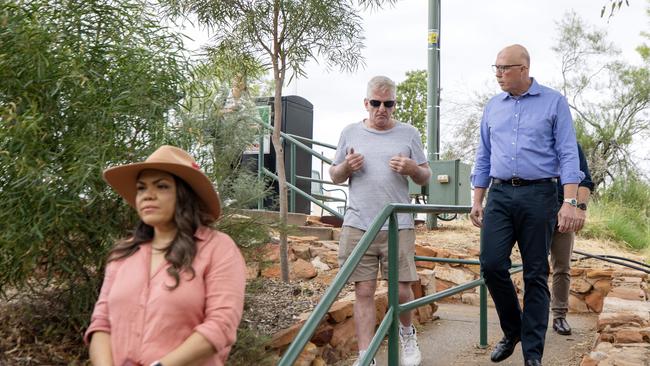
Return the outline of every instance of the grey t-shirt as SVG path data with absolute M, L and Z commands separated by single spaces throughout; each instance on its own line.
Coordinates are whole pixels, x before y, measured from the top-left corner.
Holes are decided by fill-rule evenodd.
M 344 225 L 350 226 L 363 230 L 367 230 L 371 223 L 387 203 L 410 203 L 407 177 L 391 170 L 389 164 L 391 158 L 398 155 L 411 158 L 419 165 L 427 162 L 422 146 L 419 131 L 410 125 L 398 122 L 389 130 L 381 131 L 368 128 L 362 121 L 345 127 L 341 134 L 334 160 L 334 166 L 344 162 L 346 154 L 352 147 L 355 153 L 363 154 L 364 162 L 362 169 L 354 173 L 349 180 L 349 195 L 347 209 L 344 219 Z M 399 229 L 415 227 L 411 213 L 398 214 Z M 388 220 L 382 229 L 387 231 L 388 225 Z

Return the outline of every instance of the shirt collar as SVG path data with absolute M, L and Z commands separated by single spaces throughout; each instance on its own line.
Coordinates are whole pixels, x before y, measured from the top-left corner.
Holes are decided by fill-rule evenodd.
M 539 95 L 541 92 L 541 88 L 540 86 L 532 76 L 531 79 L 531 84 L 528 90 L 520 96 L 518 97 L 521 98 L 527 95 Z M 503 91 L 501 99 L 504 100 L 509 99 L 507 98 L 512 98 L 511 94 Z

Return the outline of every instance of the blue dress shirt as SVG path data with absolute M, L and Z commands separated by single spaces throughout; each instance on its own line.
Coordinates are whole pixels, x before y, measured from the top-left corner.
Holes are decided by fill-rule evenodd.
M 474 187 L 485 188 L 489 186 L 491 177 L 506 180 L 516 177 L 527 180 L 532 180 L 559 177 L 564 184 L 576 184 L 582 181 L 584 174 L 580 171 L 576 137 L 570 110 L 565 97 L 555 90 L 541 85 L 531 78 L 532 83 L 528 91 L 519 97 L 515 97 L 506 92 L 501 93 L 491 99 L 486 105 L 480 125 L 480 138 L 474 170 L 471 179 Z

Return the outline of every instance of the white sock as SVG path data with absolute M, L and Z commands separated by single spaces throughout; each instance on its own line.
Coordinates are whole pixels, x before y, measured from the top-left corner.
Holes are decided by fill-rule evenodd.
M 404 326 L 400 323 L 400 333 L 403 335 L 412 335 L 413 333 L 413 329 L 412 325 L 410 325 L 406 327 Z

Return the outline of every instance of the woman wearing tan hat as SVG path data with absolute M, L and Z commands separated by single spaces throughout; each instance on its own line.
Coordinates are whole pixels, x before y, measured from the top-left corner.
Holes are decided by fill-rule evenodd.
M 223 365 L 235 340 L 238 326 L 242 315 L 245 283 L 245 263 L 236 245 L 229 236 L 207 227 L 221 215 L 219 197 L 212 184 L 189 154 L 176 147 L 162 146 L 143 162 L 110 168 L 104 171 L 104 178 L 138 213 L 140 220 L 131 237 L 117 242 L 109 254 L 104 281 L 85 338 L 93 365 L 134 365 L 151 366 L 201 365 L 210 366 Z

